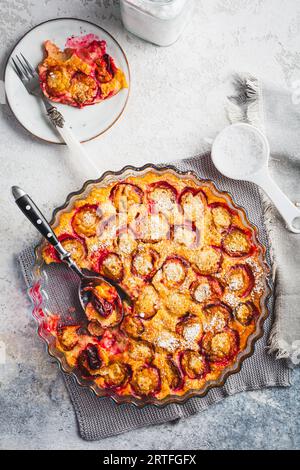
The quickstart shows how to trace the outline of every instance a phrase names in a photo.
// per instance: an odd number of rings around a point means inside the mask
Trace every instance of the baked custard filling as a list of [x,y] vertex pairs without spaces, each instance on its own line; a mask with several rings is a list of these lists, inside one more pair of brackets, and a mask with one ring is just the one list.
[[[113,182],[104,187],[94,186],[84,199],[77,200],[70,211],[61,214],[55,233],[80,267],[100,273],[119,283],[131,295],[132,305],[119,306],[114,288],[105,284],[91,292],[85,313],[86,324],[64,323],[54,311],[51,332],[56,338],[56,346],[64,355],[70,367],[79,369],[82,376],[102,389],[112,390],[116,394],[145,398],[154,397],[161,400],[171,395],[182,396],[190,390],[199,390],[209,381],[217,380],[226,367],[236,362],[238,353],[246,348],[248,338],[256,329],[256,324],[262,313],[262,299],[265,282],[265,268],[262,262],[262,248],[253,235],[253,230],[244,219],[242,212],[229,206],[228,199],[208,184],[197,183],[188,177],[180,177],[170,171],[160,174],[150,171],[143,175],[129,177],[120,182]],[[46,263],[60,262],[52,246],[44,245],[43,256]]]

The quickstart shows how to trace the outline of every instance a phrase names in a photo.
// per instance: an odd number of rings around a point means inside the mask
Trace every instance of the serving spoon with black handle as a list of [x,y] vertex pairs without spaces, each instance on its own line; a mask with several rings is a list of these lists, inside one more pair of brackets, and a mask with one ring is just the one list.
[[19,186],[13,186],[11,189],[13,196],[17,205],[23,213],[40,233],[55,249],[61,260],[79,276],[80,282],[78,292],[80,303],[85,311],[87,300],[86,291],[96,287],[106,282],[115,288],[121,301],[126,301],[130,306],[132,302],[130,297],[122,287],[112,280],[106,277],[90,271],[86,274],[80,269],[72,258],[70,254],[62,245],[47,221],[39,209],[30,197]]

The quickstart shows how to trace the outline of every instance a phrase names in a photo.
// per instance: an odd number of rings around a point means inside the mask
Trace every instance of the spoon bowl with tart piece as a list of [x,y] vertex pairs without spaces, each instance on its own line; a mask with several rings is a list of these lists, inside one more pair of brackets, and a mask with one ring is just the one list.
[[113,280],[94,272],[80,269],[72,258],[70,253],[64,248],[47,221],[32,199],[18,186],[12,186],[12,193],[16,203],[22,212],[40,233],[55,249],[62,261],[77,274],[80,279],[78,291],[79,299],[82,307],[90,320],[94,320],[106,327],[111,326],[115,326],[121,322],[123,317],[123,301],[130,305],[132,303],[131,298],[121,286]]

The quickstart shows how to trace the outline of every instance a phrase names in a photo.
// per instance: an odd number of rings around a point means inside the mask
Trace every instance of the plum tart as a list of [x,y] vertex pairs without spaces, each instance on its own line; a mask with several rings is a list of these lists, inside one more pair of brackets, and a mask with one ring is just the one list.
[[[228,194],[217,191],[212,183],[168,170],[154,171],[151,167],[146,172],[108,180],[107,184],[90,184],[82,197],[77,197],[71,207],[59,214],[55,228],[58,238],[80,266],[98,272],[119,283],[131,297],[133,303],[120,303],[114,287],[105,284],[87,292],[88,300],[83,325],[76,322],[64,324],[62,320],[52,322],[51,333],[55,339],[56,348],[62,353],[69,368],[77,368],[84,379],[97,388],[120,397],[134,397],[136,401],[160,402],[170,397],[183,397],[194,391],[202,391],[208,383],[217,383],[227,369],[237,364],[239,354],[245,350],[265,314],[266,277],[265,250],[257,240],[255,229],[247,220],[244,211],[234,205]],[[47,264],[60,262],[51,246],[45,244],[42,251],[44,260]]]
[[100,102],[116,94],[122,89],[128,87],[124,72],[116,65],[114,60],[106,51],[106,42],[91,34],[79,37],[71,37],[67,40],[66,47],[62,52],[50,39],[44,42],[45,58],[39,66],[39,76],[42,89],[47,98],[53,101],[69,105],[80,108]]

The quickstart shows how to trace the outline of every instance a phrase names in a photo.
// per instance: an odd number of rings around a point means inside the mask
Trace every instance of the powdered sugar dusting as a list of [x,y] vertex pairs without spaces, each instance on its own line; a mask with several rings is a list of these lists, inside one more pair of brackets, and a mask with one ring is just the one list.
[[249,258],[248,260],[247,258],[247,263],[251,268],[254,276],[255,282],[255,284],[251,294],[252,298],[254,298],[256,293],[257,294],[262,294],[265,285],[264,278],[264,271],[260,265],[253,258]]
[[225,303],[227,303],[229,306],[234,308],[235,307],[240,303],[240,299],[238,297],[231,293],[226,293],[223,299],[224,299]]
[[195,289],[194,293],[194,297],[197,302],[202,302],[206,300],[211,294],[211,290],[209,284],[201,284]]
[[178,282],[184,275],[184,269],[181,264],[180,264],[176,262],[169,262],[165,265],[164,269],[164,273],[167,279],[174,282]]
[[225,319],[223,314],[220,312],[216,312],[216,313],[210,316],[208,321],[204,324],[204,328],[206,332],[216,332],[220,331],[224,329],[227,323],[226,319]]
[[180,341],[172,333],[165,330],[160,333],[156,340],[156,345],[170,352],[173,352],[180,347]]
[[243,279],[242,275],[239,275],[237,274],[230,277],[230,280],[228,285],[230,290],[235,291],[239,290],[243,288]]
[[184,328],[183,332],[183,336],[186,343],[186,348],[189,349],[194,349],[195,343],[199,337],[199,336],[201,332],[201,327],[200,323],[194,323],[189,325],[188,325]]
[[153,201],[155,201],[156,208],[158,211],[165,212],[171,211],[174,207],[174,203],[172,199],[172,198],[167,190],[159,189],[161,190],[155,191],[153,192],[152,197]]
[[148,273],[152,271],[153,267],[153,265],[151,261],[141,254],[136,256],[135,255],[134,261],[133,263],[136,270],[138,272]]
[[162,331],[158,336],[155,342],[156,345],[170,352],[174,352],[178,349],[184,349],[197,350],[199,349],[198,340],[201,333],[202,329],[201,323],[193,323],[184,327],[183,332],[183,338],[179,338],[171,332],[166,330]]
[[83,218],[83,222],[87,225],[92,225],[94,223],[95,219],[94,214],[90,213],[91,212],[86,212],[85,214],[84,212]]

